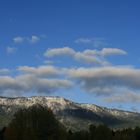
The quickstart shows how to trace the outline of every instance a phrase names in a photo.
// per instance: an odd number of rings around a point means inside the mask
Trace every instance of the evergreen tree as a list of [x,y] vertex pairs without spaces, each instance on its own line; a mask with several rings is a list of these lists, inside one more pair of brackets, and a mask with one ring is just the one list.
[[112,140],[113,134],[112,136],[112,131],[105,125],[99,125],[97,128],[96,126],[94,139],[97,140]]
[[64,128],[57,120],[51,110],[45,107],[38,105],[34,105],[36,106],[29,107],[28,109],[24,109],[20,110],[15,114],[14,118],[6,130],[5,135],[5,140],[61,140],[66,139],[66,134]]

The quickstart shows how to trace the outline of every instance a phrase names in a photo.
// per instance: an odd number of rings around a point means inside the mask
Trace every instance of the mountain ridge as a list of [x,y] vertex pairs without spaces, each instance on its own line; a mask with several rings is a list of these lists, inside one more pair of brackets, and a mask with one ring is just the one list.
[[140,113],[136,112],[126,111],[117,109],[113,109],[100,106],[94,104],[78,103],[72,101],[58,96],[33,96],[31,97],[0,97],[0,120],[1,124],[6,125],[3,121],[4,117],[8,118],[7,120],[11,121],[10,120],[7,116],[11,116],[9,117],[12,118],[14,113],[19,109],[21,108],[25,108],[29,107],[33,105],[40,104],[44,106],[49,107],[54,113],[59,120],[69,129],[76,129],[74,130],[81,129],[87,129],[90,124],[97,124],[95,125],[101,124],[105,124],[109,126],[114,128],[135,127],[136,125],[140,126]]
[[21,98],[26,99],[36,98],[37,97],[37,98],[42,97],[40,98],[44,97],[42,98],[46,97],[49,98],[47,97],[52,98],[56,98],[60,99],[60,98],[71,102],[76,104],[85,105],[94,105],[98,107],[105,108],[103,109],[116,110],[124,112],[135,113],[136,113],[140,114],[140,112],[135,111],[131,111],[127,110],[114,108],[106,107],[99,105],[97,105],[93,103],[80,103],[73,101],[69,99],[63,98],[65,97],[56,96],[33,96],[27,97],[23,96],[19,97],[12,97],[0,96],[0,100],[1,98],[10,99],[19,99],[19,98],[23,99]]

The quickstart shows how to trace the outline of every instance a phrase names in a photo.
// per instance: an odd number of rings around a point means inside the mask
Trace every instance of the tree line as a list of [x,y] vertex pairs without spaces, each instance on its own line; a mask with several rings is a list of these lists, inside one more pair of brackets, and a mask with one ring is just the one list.
[[16,112],[11,122],[8,126],[3,128],[0,132],[0,140],[140,140],[140,129],[139,127],[133,128],[135,129],[129,128],[121,130],[117,130],[115,131],[111,129],[105,125],[97,125],[99,126],[91,125],[89,126],[89,130],[87,131],[84,130],[78,131],[73,132],[72,130],[67,130],[56,118],[52,111],[49,109],[40,105],[37,105],[30,107],[27,109],[22,109]]

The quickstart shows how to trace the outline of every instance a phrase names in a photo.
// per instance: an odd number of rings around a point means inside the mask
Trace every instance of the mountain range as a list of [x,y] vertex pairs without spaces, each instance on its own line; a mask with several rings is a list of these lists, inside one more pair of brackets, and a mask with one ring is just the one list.
[[30,106],[39,104],[46,107],[50,108],[56,116],[59,121],[63,123],[66,127],[67,129],[78,130],[84,129],[88,129],[89,125],[92,124],[96,125],[101,124],[105,124],[114,129],[119,129],[123,128],[130,127],[132,128],[136,126],[140,126],[140,113],[126,111],[115,109],[111,109],[104,107],[99,106],[92,104],[84,104],[76,103],[61,97],[41,96],[34,96],[32,97],[20,97],[12,98],[4,97],[0,97],[0,127],[6,126],[11,120],[12,119],[14,114],[18,109],[31,107]]

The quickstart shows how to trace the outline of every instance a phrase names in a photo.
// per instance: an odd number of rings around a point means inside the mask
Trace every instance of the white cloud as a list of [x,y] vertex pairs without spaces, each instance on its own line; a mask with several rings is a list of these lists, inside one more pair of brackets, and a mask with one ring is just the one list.
[[[44,66],[34,67],[24,66],[20,66],[16,69],[19,71],[18,75],[14,77],[10,76],[5,76],[1,75],[0,78],[0,94],[3,95],[18,95],[18,96],[23,94],[26,95],[26,93],[43,94],[51,94],[59,90],[60,89],[66,89],[72,87],[78,86],[83,90],[94,95],[101,96],[108,102],[139,102],[140,100],[140,69],[138,69],[131,67],[112,66],[96,67],[92,67],[88,68],[84,67],[76,68],[62,68],[51,66]],[[1,68],[0,73],[8,72],[10,71],[6,69],[2,69]]]
[[113,55],[123,55],[127,54],[127,52],[121,49],[115,48],[103,48],[100,53],[102,53],[100,54],[104,56]]
[[12,54],[16,52],[17,50],[17,48],[13,47],[8,47],[7,46],[6,51],[8,54]]
[[21,43],[28,42],[34,44],[40,41],[41,38],[45,38],[43,36],[39,36],[33,35],[30,37],[26,37],[18,36],[14,38],[13,39],[14,43],[19,44],[23,44]]
[[23,43],[25,38],[23,37],[18,36],[13,39],[14,43],[19,44]]
[[52,57],[62,55],[74,56],[75,55],[75,51],[71,48],[67,47],[62,47],[64,48],[57,48],[49,49],[43,54],[47,57]]
[[87,38],[77,38],[79,39],[75,40],[75,43],[90,43],[94,40],[93,39]]
[[129,92],[128,90],[126,94],[125,92],[123,93],[118,95],[114,95],[106,98],[104,99],[106,102],[110,102],[110,103],[114,102],[127,103],[125,102],[134,103],[140,103],[140,93],[136,93],[130,90]]
[[83,51],[83,54],[91,56],[96,56],[100,54],[99,51],[95,50],[87,49]]
[[72,81],[67,79],[65,73],[66,75],[66,69],[62,68],[58,68],[53,66],[43,66],[35,67],[23,66],[19,66],[17,69],[18,74],[17,75],[13,77],[12,76],[2,75],[4,74],[8,74],[9,70],[7,69],[0,69],[0,75],[1,73],[0,80],[0,95],[9,96],[15,96],[26,95],[27,93],[42,94],[53,94],[57,91],[61,89],[66,89],[71,87],[73,83],[72,82]]
[[74,59],[84,63],[98,65],[110,65],[110,63],[105,60],[105,56],[110,55],[118,55],[123,54],[123,55],[127,53],[123,50],[116,48],[104,48],[101,50],[93,50],[87,49],[80,52],[79,51],[75,51],[75,50],[69,47],[64,47],[62,48],[54,48],[46,50],[47,51],[43,54],[47,57],[51,57],[62,56],[64,55],[72,57]]
[[89,64],[97,64],[102,65],[103,63],[103,61],[102,61],[95,56],[88,55],[80,52],[77,52],[75,55],[75,59],[81,62],[83,62]]
[[93,51],[92,49],[90,55],[89,54],[90,50],[87,50],[86,52],[86,50],[82,52],[77,52],[73,49],[69,47],[65,47],[61,48],[58,48],[48,49],[45,53],[44,55],[47,57],[52,57],[59,56],[63,55],[70,56],[76,60],[82,62],[90,64],[101,64],[104,62],[102,61],[96,57],[96,53],[93,55],[91,55],[92,52],[93,54],[94,49]]
[[104,40],[106,39],[100,38],[79,38],[75,40],[75,43],[80,44],[84,44],[91,45],[96,48],[106,47],[110,45]]
[[[84,68],[86,67],[76,68],[59,68],[52,66],[45,66],[33,67],[25,66],[21,66],[17,69],[23,73],[15,78],[14,78],[16,82],[17,80],[18,85],[17,90],[19,86],[19,84],[21,84],[23,88],[25,84],[26,85],[25,89],[29,89],[27,91],[31,90],[37,87],[36,91],[37,93],[45,91],[49,92],[53,91],[53,87],[56,91],[57,84],[61,87],[62,84],[62,88],[68,87],[72,84],[71,80],[74,83],[73,86],[75,85],[80,86],[83,91],[84,89],[87,93],[91,93],[98,96],[103,96],[108,97],[106,101],[119,101],[122,97],[129,97],[129,102],[133,102],[136,98],[135,97],[139,97],[140,89],[140,69],[136,69],[132,67],[110,66],[98,67]],[[54,77],[59,77],[58,79],[54,79]],[[46,90],[45,85],[46,83],[47,88]],[[124,96],[124,94],[129,94],[126,96]],[[130,95],[133,91],[133,93],[130,97]],[[133,97],[130,101],[131,96]]]
[[18,70],[24,73],[31,74],[33,74],[37,76],[41,76],[45,77],[56,76],[62,74],[62,70],[60,70],[60,69],[53,66],[44,66],[34,67],[24,66],[20,66],[19,65]]
[[69,73],[69,76],[77,81],[78,81],[82,88],[88,92],[93,93],[97,95],[102,95],[114,94],[121,91],[119,90],[122,88],[137,90],[135,89],[140,90],[140,69],[136,69],[127,67],[117,67],[109,66],[111,67],[107,67],[89,68],[84,68],[70,69],[68,73]]
[[51,65],[54,63],[54,62],[50,60],[46,60],[45,62],[44,60],[44,64]]
[[28,39],[30,43],[34,44],[40,41],[40,37],[33,35],[32,37]]
[[0,75],[7,74],[11,73],[10,72],[10,70],[5,68],[1,69],[0,70]]
[[31,92],[29,93],[42,94],[51,94],[60,89],[64,89],[69,88],[72,84],[72,82],[68,80],[62,79],[52,79],[42,78],[35,75],[29,74],[24,74],[22,75],[16,76],[15,78],[8,76],[1,76],[0,79],[0,94],[3,95],[7,95],[11,96],[14,95],[19,96]]

